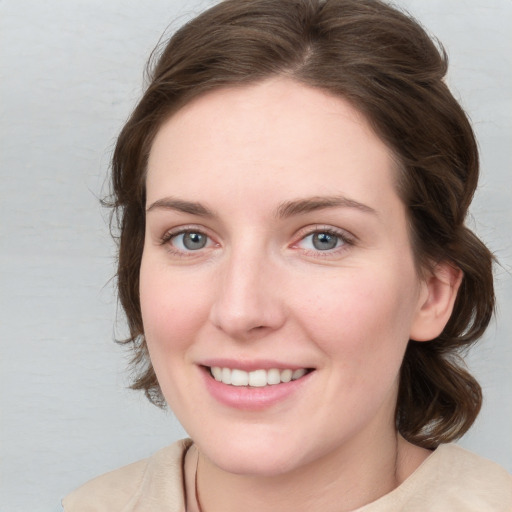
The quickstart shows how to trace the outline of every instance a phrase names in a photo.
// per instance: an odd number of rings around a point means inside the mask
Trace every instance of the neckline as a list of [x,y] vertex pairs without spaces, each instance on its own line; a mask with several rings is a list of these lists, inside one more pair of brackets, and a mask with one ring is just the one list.
[[[353,512],[373,512],[374,507],[385,505],[389,502],[396,502],[403,495],[407,495],[410,488],[414,486],[417,480],[423,478],[423,474],[429,471],[430,466],[436,463],[437,459],[445,452],[451,450],[456,445],[450,443],[440,445],[398,486],[393,490],[377,499],[354,510]],[[186,508],[187,512],[192,504],[193,508],[190,510],[201,512],[197,496],[197,489],[196,484],[197,472],[190,475],[185,474],[185,461],[188,454],[192,456],[189,467],[197,471],[197,466],[199,455],[199,451],[192,440],[191,443],[186,449],[183,456],[183,469],[184,495]]]
[[447,451],[451,450],[455,446],[452,442],[451,443],[439,445],[404,481],[393,490],[377,499],[354,510],[353,512],[368,512],[379,511],[374,507],[380,507],[389,504],[394,504],[403,496],[408,496],[411,488],[416,486],[416,481],[424,479],[424,474],[428,472],[430,467]]

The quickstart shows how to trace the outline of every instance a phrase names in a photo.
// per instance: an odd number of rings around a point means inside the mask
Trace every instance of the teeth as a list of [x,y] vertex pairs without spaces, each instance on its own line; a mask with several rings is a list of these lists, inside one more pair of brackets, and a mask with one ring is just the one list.
[[248,374],[248,384],[253,387],[262,387],[267,385],[267,372],[264,370],[255,370],[257,371],[253,371]]
[[231,372],[229,368],[222,368],[221,371],[221,379],[223,383],[227,384],[231,384]]
[[[231,381],[230,383],[235,386],[247,386],[249,383],[249,375],[247,372],[240,370],[236,369],[232,369],[234,370],[231,370]],[[224,370],[228,370],[225,367],[223,370],[223,376],[224,374]]]
[[275,368],[268,370],[260,369],[248,372],[239,369],[235,369],[216,367],[211,367],[210,370],[212,375],[217,381],[235,386],[240,386],[263,387],[269,385],[276,385],[282,383],[286,383],[303,377],[308,371],[304,368],[295,370],[287,369],[280,370]]
[[293,373],[293,371],[288,369],[286,369],[281,371],[281,381],[286,383],[291,381]]
[[277,369],[271,369],[266,372],[267,374],[267,384],[272,385],[278,384],[281,382],[280,375],[280,371]]
[[299,370],[295,370],[292,375],[292,380],[296,380],[302,377],[307,373],[306,369],[297,369]]
[[211,367],[211,372],[216,381],[222,381],[222,369],[219,367]]

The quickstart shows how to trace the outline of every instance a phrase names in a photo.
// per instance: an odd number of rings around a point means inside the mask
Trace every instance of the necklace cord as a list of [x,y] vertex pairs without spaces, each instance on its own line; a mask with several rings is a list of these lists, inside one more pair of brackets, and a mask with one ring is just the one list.
[[198,471],[200,454],[198,449],[196,446],[197,455],[195,473],[194,478],[194,482],[195,498],[197,506],[198,512],[203,512],[203,510],[200,503],[198,487]]

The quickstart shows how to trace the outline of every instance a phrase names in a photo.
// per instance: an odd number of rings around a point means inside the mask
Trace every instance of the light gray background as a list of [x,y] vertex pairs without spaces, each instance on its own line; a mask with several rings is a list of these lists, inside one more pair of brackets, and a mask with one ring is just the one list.
[[[0,117],[1,121],[0,186],[1,371],[0,392],[0,510],[5,512],[53,510],[60,497],[89,478],[142,457],[184,435],[176,419],[147,404],[142,396],[125,389],[127,352],[112,342],[114,332],[123,333],[122,318],[115,325],[116,305],[112,284],[114,248],[108,234],[107,215],[99,206],[113,141],[141,91],[143,67],[147,56],[169,24],[171,31],[211,2],[176,0],[73,0],[1,0],[0,5]],[[485,403],[481,417],[461,444],[512,469],[512,242],[512,151],[512,0],[401,0],[398,4],[406,7],[443,41],[452,60],[448,81],[473,120],[480,143],[482,159],[482,185],[474,203],[472,225],[496,253],[503,267],[497,268],[499,317],[468,361],[484,387]]]

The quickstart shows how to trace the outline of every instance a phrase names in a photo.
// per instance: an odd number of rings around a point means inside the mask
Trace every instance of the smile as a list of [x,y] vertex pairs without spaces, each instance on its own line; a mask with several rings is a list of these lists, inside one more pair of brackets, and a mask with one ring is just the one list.
[[304,368],[294,370],[290,369],[279,369],[275,368],[269,369],[257,369],[253,371],[246,371],[239,369],[234,369],[215,366],[210,368],[210,374],[215,380],[224,384],[240,387],[242,386],[259,387],[272,386],[297,380],[307,374],[309,370]]

